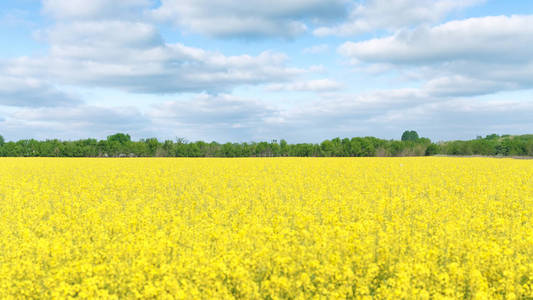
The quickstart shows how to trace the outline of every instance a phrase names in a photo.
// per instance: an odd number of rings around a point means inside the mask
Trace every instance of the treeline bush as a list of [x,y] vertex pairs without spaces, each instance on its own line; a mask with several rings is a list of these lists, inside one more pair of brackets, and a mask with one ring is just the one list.
[[478,137],[474,140],[460,141],[452,141],[440,143],[438,152],[439,154],[454,155],[472,155],[495,156],[533,156],[533,135],[516,135],[518,136],[504,135],[500,136],[495,134],[492,134],[485,137],[486,138]]
[[0,156],[17,157],[273,157],[284,156],[307,157],[356,157],[379,156],[418,156],[442,154],[449,155],[533,155],[533,135],[513,136],[501,136],[493,135],[469,141],[456,141],[433,143],[427,138],[421,138],[413,131],[402,134],[402,140],[386,140],[373,137],[335,138],[318,143],[308,143],[288,144],[285,140],[266,142],[236,143],[223,143],[198,141],[190,142],[183,139],[160,141],[155,138],[142,139],[138,141],[132,141],[128,134],[119,133],[109,136],[105,140],[87,139],[71,141],[51,140],[39,141],[34,139],[5,142],[0,135]]

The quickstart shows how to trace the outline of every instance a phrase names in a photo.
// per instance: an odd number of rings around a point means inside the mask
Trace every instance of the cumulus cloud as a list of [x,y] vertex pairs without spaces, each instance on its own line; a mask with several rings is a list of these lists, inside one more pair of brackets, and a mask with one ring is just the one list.
[[42,80],[24,77],[23,78],[0,75],[0,105],[8,106],[29,107],[69,106],[77,105],[82,103],[78,97],[62,91],[51,84]]
[[[237,97],[225,94],[217,95],[200,94],[190,99],[165,102],[154,106],[148,115],[152,118],[155,127],[165,130],[167,135],[171,136],[190,137],[197,139],[224,141],[245,141],[260,138],[265,119],[277,114],[278,110],[257,100]],[[173,128],[170,133],[167,128]]]
[[130,21],[103,20],[105,21],[79,21],[57,24],[48,30],[42,33],[50,43],[49,55],[42,57],[26,57],[14,59],[4,65],[4,73],[19,76],[37,76],[50,78],[62,84],[117,88],[130,92],[151,93],[169,93],[199,91],[219,92],[231,90],[235,86],[246,84],[258,84],[285,81],[304,71],[299,69],[286,67],[287,58],[284,54],[267,51],[255,56],[247,55],[227,56],[220,53],[187,46],[178,43],[172,44],[165,43],[154,26],[146,23]]
[[[52,54],[58,56],[65,56],[77,58],[99,58],[103,59],[107,58],[113,60],[121,57],[115,53],[127,49],[148,49],[163,45],[163,40],[158,31],[154,26],[146,23],[118,20],[107,20],[105,21],[78,21],[58,24],[49,29],[44,32],[45,37],[50,44]],[[110,51],[117,51],[111,55]]]
[[77,107],[31,108],[24,108],[6,115],[5,119],[2,123],[2,130],[6,137],[21,138],[35,138],[39,139],[56,138],[70,139],[72,138],[93,137],[104,138],[108,135],[118,132],[126,132],[135,134],[142,137],[151,136],[153,133],[148,130],[151,123],[138,109],[131,107],[103,107],[88,105],[82,105]]
[[405,88],[405,89],[388,90],[376,91],[358,94],[342,93],[331,93],[323,95],[317,99],[305,105],[295,107],[286,112],[290,115],[290,119],[298,120],[302,123],[310,122],[315,123],[315,122],[330,126],[336,123],[343,123],[358,120],[367,119],[385,112],[392,109],[409,106],[410,107],[430,101],[429,97],[422,91],[418,89]]
[[[266,50],[256,55],[238,55],[228,56],[219,52],[206,50],[177,43],[166,43],[155,25],[147,22],[144,14],[156,3],[150,0],[97,0],[91,1],[69,0],[43,0],[42,11],[56,21],[53,25],[36,33],[40,40],[48,43],[48,53],[41,56],[21,57],[4,61],[0,66],[0,70],[5,76],[23,78],[29,77],[48,82],[53,82],[55,86],[69,85],[87,87],[117,88],[127,92],[160,94],[190,92],[204,92],[217,93],[231,91],[235,86],[285,82],[306,71],[286,66],[288,58],[285,54]],[[298,6],[306,7],[301,2],[300,6],[287,5],[287,9],[299,11]],[[52,93],[53,87],[50,87],[45,95]],[[164,2],[161,7],[174,4]],[[65,98],[57,95],[57,99]]]
[[161,6],[151,12],[154,18],[161,21],[167,21],[190,29],[195,32],[218,37],[243,37],[247,38],[276,37],[293,37],[303,33],[307,30],[306,21],[317,22],[332,20],[344,16],[346,12],[346,5],[349,0],[294,0],[290,1],[276,0],[236,1],[230,0],[161,0]]
[[489,94],[495,93],[501,91],[516,89],[517,85],[513,83],[479,79],[458,75],[453,76],[439,77],[431,80],[426,83],[423,88],[428,94],[438,97],[471,96]]
[[399,138],[403,130],[415,127],[421,135],[430,137],[435,140],[470,139],[495,132],[518,134],[530,133],[532,126],[533,102],[529,100],[513,100],[513,96],[503,93],[491,100],[483,97],[467,98],[435,98],[418,89],[401,89],[396,90],[372,92],[364,94],[346,94],[328,95],[304,105],[280,111],[274,121],[267,124],[271,130],[292,141],[301,142],[309,141],[311,132],[314,142],[337,136],[348,137],[372,135],[384,138]]
[[454,99],[447,101],[431,103],[388,111],[369,120],[369,122],[380,126],[380,124],[393,124],[399,128],[424,128],[424,135],[433,137],[438,140],[471,139],[479,135],[484,135],[496,132],[514,134],[528,134],[533,126],[531,115],[533,115],[533,102],[508,99],[504,95],[498,100],[489,100],[481,98],[473,99]]
[[314,34],[319,36],[334,35],[342,35],[340,36],[354,35],[381,30],[396,30],[422,24],[432,24],[438,21],[451,12],[483,2],[483,0],[396,0],[370,0],[354,2],[348,21],[342,23],[334,26],[329,26],[320,27],[314,30]]
[[317,142],[337,136],[346,137],[372,135],[384,138],[398,138],[405,128],[415,128],[423,135],[437,140],[475,137],[493,132],[526,133],[533,124],[530,117],[533,113],[533,102],[515,100],[505,94],[493,99],[475,98],[452,98],[444,99],[432,96],[420,89],[399,89],[358,94],[336,93],[322,94],[299,105],[286,107],[256,98],[243,98],[225,94],[215,95],[201,94],[182,100],[168,101],[153,105],[144,112],[132,107],[104,107],[81,105],[77,107],[23,108],[13,113],[0,112],[5,118],[1,123],[3,135],[7,138],[62,138],[103,137],[116,132],[127,132],[136,138],[155,136],[162,138],[184,137],[190,140],[219,141],[254,141],[284,138],[291,142]]
[[270,91],[299,91],[322,92],[340,90],[343,86],[342,84],[336,81],[329,79],[316,79],[318,80],[313,80],[296,82],[284,84],[272,84],[267,86],[266,89]]
[[503,90],[533,88],[533,52],[529,49],[533,42],[533,16],[498,16],[493,17],[472,18],[464,20],[448,22],[435,27],[422,27],[412,30],[402,31],[387,37],[358,42],[346,42],[338,48],[339,52],[353,62],[360,64],[384,64],[406,70],[416,70],[410,74],[418,74],[419,79],[430,80],[425,87],[435,93],[454,95],[471,95],[491,93]]
[[[284,138],[292,142],[316,142],[336,136],[356,136],[373,135],[385,138],[398,138],[405,128],[415,128],[422,135],[438,139],[470,138],[490,132],[520,133],[532,128],[533,105],[530,99],[516,100],[512,90],[533,88],[532,16],[507,16],[474,18],[435,25],[449,14],[481,1],[435,0],[369,0],[365,1],[343,0],[252,1],[248,3],[228,0],[164,0],[159,2],[150,0],[43,0],[42,12],[54,23],[37,34],[47,45],[44,55],[2,60],[0,65],[0,129],[6,138],[61,138],[104,137],[115,132],[127,132],[136,138],[155,136],[162,138],[186,137],[191,140],[242,141],[277,139]],[[363,33],[390,34],[384,37],[345,43],[337,51],[355,65],[356,77],[364,70],[380,74],[372,84],[376,91],[362,92],[349,86],[349,76],[342,83],[331,79],[303,80],[300,74],[324,72],[327,66],[302,66],[302,69],[289,67],[289,58],[283,53],[268,51],[253,55],[228,55],[182,44],[166,42],[157,27],[157,22],[170,22],[185,30],[216,37],[249,38],[281,37],[292,38],[318,26],[317,35],[353,35]],[[96,106],[90,96],[93,88],[120,94],[120,103],[128,102],[128,93],[146,93],[131,98],[147,100],[137,108],[129,107]],[[260,95],[265,89],[271,91],[292,91],[286,103]],[[244,85],[261,85],[250,89],[237,89],[249,95],[259,91],[259,96],[238,97],[227,93]],[[328,44],[318,44],[299,53],[314,54],[328,51]],[[386,90],[397,74],[408,87]],[[86,91],[83,102],[68,90]],[[193,93],[189,99],[183,94],[174,98],[173,93]]]
[[42,9],[45,14],[61,20],[82,20],[116,18],[135,17],[139,15],[140,10],[149,8],[152,3],[150,0],[92,0],[88,1],[84,0],[42,0]]
[[367,135],[374,130],[383,130],[393,123],[377,125],[371,120],[398,109],[415,107],[430,102],[424,93],[416,89],[400,89],[387,91],[378,91],[361,94],[332,93],[322,94],[317,98],[310,98],[300,105],[288,107],[253,98],[242,98],[229,95],[213,95],[203,94],[184,100],[169,101],[154,106],[146,115],[151,119],[154,130],[169,137],[185,137],[191,139],[215,140],[223,142],[230,141],[252,141],[284,138],[294,142],[318,141],[336,136],[350,136]]
[[533,16],[504,16],[473,18],[457,21],[448,22],[438,26],[430,27],[420,27],[414,30],[402,31],[392,36],[359,42],[345,42],[339,49],[341,54],[366,62],[382,62],[398,64],[412,64],[412,65],[466,60],[475,61],[490,62],[496,57],[499,62],[520,62],[531,59],[533,55],[529,47],[533,41]]

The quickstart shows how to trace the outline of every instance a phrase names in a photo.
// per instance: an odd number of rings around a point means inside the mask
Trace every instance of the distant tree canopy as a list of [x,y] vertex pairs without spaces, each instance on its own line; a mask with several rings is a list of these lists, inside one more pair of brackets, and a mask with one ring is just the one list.
[[129,134],[119,133],[108,136],[105,140],[88,139],[72,141],[49,140],[39,141],[33,139],[6,142],[0,135],[0,156],[19,157],[152,157],[273,157],[281,156],[322,157],[404,156],[418,156],[442,154],[447,155],[500,155],[533,156],[533,135],[525,135],[517,136],[493,134],[467,141],[453,141],[433,143],[427,138],[419,138],[417,131],[405,131],[402,135],[401,140],[386,140],[373,137],[335,138],[317,143],[304,143],[290,144],[283,140],[243,143],[224,143],[197,141],[192,143],[180,137],[174,141],[170,140],[160,141],[156,138],[150,138],[132,141]]
[[478,138],[474,140],[462,141],[452,141],[444,142],[439,144],[439,154],[456,155],[463,155],[514,156],[533,156],[533,135],[516,135],[518,136],[490,134],[483,138]]
[[107,137],[107,141],[112,142],[117,142],[121,144],[126,144],[126,143],[131,141],[131,138],[129,134],[117,133],[118,134],[111,135]]
[[404,131],[401,137],[401,141],[417,141],[419,138],[419,136],[417,132],[415,131]]

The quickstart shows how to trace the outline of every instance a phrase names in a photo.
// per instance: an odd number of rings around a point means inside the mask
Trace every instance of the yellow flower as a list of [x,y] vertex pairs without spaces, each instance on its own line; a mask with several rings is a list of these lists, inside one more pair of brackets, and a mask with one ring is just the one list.
[[419,157],[415,158],[355,158],[195,159],[149,158],[120,159],[0,158],[0,299],[20,298],[61,299],[72,297],[88,299],[348,299],[528,299],[533,297],[533,183],[533,160]]

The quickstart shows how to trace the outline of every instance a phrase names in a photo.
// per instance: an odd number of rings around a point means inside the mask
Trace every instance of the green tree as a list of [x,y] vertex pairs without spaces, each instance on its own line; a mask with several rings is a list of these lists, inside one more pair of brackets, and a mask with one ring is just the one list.
[[266,156],[270,156],[271,151],[269,143],[265,142],[260,142],[254,145],[256,146],[255,151],[256,156],[260,156],[262,157]]
[[320,145],[321,151],[323,156],[333,156],[334,154],[334,147],[335,149],[333,142],[329,140],[324,140]]
[[434,144],[427,138],[420,138],[415,131],[406,131],[402,137],[405,141],[379,139],[371,136],[348,139],[335,138],[318,143],[311,143],[289,144],[284,140],[267,142],[237,143],[220,144],[214,141],[209,143],[201,141],[190,143],[184,139],[173,141],[168,140],[162,143],[155,138],[132,141],[129,135],[120,133],[111,136],[103,140],[89,139],[70,141],[51,140],[39,141],[32,139],[7,142],[0,136],[0,156],[80,157],[135,155],[141,157],[150,156],[209,157],[239,157],[262,156],[299,156],[303,157],[320,156],[415,156],[439,154],[462,155],[533,155],[533,134],[516,136],[491,134],[484,138],[462,141],[451,141]]
[[280,141],[280,155],[283,156],[288,156],[289,152],[289,148],[287,143],[286,140],[282,139]]
[[412,130],[410,131],[404,131],[401,137],[401,141],[417,141],[419,138],[419,136],[417,132]]
[[118,134],[111,135],[107,137],[107,140],[110,142],[117,142],[121,144],[126,144],[126,143],[131,141],[131,138],[129,134],[117,133]]
[[174,145],[172,140],[165,140],[161,147],[161,151],[159,152],[159,156],[163,156],[167,157],[169,156],[173,156],[173,151]]
[[228,142],[222,145],[222,153],[224,157],[233,157],[237,156],[237,154],[235,150],[235,148],[233,144]]
[[368,157],[375,156],[375,147],[373,143],[370,138],[366,137],[361,139],[361,154],[360,156]]
[[356,137],[355,137],[350,140],[350,154],[351,156],[355,156],[357,157],[362,155],[362,144],[361,140],[363,139]]
[[426,149],[425,154],[426,156],[430,156],[438,154],[439,150],[439,148],[437,144],[431,143]]
[[204,151],[203,153],[202,148],[205,143],[200,141],[196,141],[198,142],[190,143],[188,145],[188,156],[191,157],[200,157],[205,156]]
[[176,142],[174,145],[174,152],[173,156],[178,157],[183,157],[187,156],[188,151],[187,146],[188,143],[186,139],[182,138],[178,138],[177,137]]
[[273,140],[270,145],[271,150],[272,152],[272,156],[276,156],[274,157],[280,156],[281,151],[281,147],[280,144],[278,144],[277,140]]
[[338,137],[331,139],[332,147],[333,147],[332,152],[333,156],[338,157],[344,156],[344,154],[342,142],[340,138]]
[[391,155],[394,156],[401,156],[403,151],[407,146],[407,144],[403,142],[397,141],[392,141],[389,146],[389,150]]
[[159,141],[156,139],[158,138],[150,138],[143,141],[146,143],[149,153],[150,156],[154,156],[159,146]]

